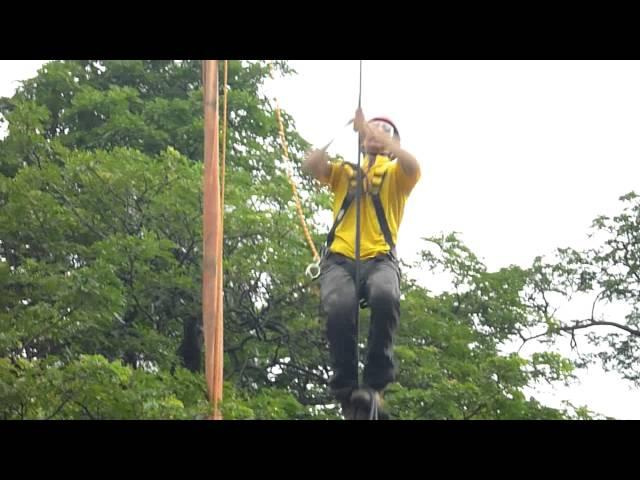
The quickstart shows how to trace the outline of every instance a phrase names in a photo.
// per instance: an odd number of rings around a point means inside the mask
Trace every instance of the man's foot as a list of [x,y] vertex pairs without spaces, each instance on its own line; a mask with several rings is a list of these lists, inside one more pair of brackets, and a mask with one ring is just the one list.
[[354,391],[351,396],[351,405],[354,410],[354,419],[359,420],[389,419],[388,414],[380,409],[383,403],[382,396],[379,392],[368,387],[364,387]]
[[332,395],[338,400],[341,406],[341,411],[343,416],[345,420],[353,420],[354,418],[355,410],[351,403],[351,395],[355,388],[349,387],[345,387],[341,388],[332,388],[331,391]]
[[349,399],[341,401],[341,406],[342,414],[345,420],[354,420],[355,418],[355,410],[356,410],[351,403]]

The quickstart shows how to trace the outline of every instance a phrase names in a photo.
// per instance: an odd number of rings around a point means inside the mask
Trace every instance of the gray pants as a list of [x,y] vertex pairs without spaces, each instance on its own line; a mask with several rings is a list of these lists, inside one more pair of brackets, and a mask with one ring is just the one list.
[[365,385],[379,391],[395,380],[395,365],[393,352],[394,336],[398,326],[400,314],[400,271],[398,261],[391,255],[383,255],[370,259],[361,261],[361,283],[357,296],[355,285],[355,261],[339,254],[329,253],[322,262],[321,271],[321,306],[327,318],[327,336],[329,343],[331,365],[335,373],[328,384],[336,397],[346,394],[358,386],[358,360],[356,356],[356,331],[355,318],[360,299],[365,299],[371,310],[371,321],[368,339],[368,347],[363,379]]

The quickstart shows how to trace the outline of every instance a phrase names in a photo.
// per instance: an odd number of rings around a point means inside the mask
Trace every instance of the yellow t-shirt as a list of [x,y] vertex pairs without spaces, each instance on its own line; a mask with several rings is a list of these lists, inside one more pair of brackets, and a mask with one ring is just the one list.
[[[370,184],[375,170],[378,175],[386,170],[386,176],[383,181],[380,192],[380,198],[394,243],[397,243],[398,230],[401,222],[405,205],[410,193],[420,177],[419,171],[414,177],[406,175],[397,161],[383,155],[377,155],[373,168],[369,168],[368,156],[361,163],[361,168],[367,173],[366,190]],[[360,258],[366,259],[389,251],[390,247],[386,242],[378,221],[373,203],[370,195],[363,193],[361,204],[361,231]],[[355,237],[356,209],[354,200],[336,230],[334,239],[330,247],[330,251],[344,255],[351,258],[355,258]],[[348,167],[342,162],[333,162],[331,166],[331,172],[329,180],[329,187],[334,194],[333,207],[333,214],[334,222],[349,188],[350,181]]]

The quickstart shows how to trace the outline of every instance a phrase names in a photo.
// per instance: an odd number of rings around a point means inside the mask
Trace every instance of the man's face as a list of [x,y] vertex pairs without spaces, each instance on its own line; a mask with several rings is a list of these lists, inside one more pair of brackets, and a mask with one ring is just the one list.
[[[393,139],[393,127],[389,124],[382,121],[377,120],[369,122],[369,125],[377,134],[386,136]],[[364,145],[365,151],[373,153],[381,153],[384,148],[384,144],[372,137],[367,137],[364,141]]]

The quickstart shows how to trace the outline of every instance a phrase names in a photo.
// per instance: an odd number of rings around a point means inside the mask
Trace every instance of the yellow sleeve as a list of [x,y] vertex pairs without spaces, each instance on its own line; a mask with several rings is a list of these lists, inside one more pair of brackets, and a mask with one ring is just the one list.
[[419,180],[421,176],[420,170],[417,171],[415,175],[411,176],[406,174],[402,168],[397,160],[395,160],[390,168],[393,172],[396,178],[396,183],[400,191],[407,195],[409,195],[412,190],[415,186]]
[[331,162],[330,165],[331,171],[328,184],[332,192],[335,192],[341,179],[344,174],[344,169],[342,163],[335,162]]

